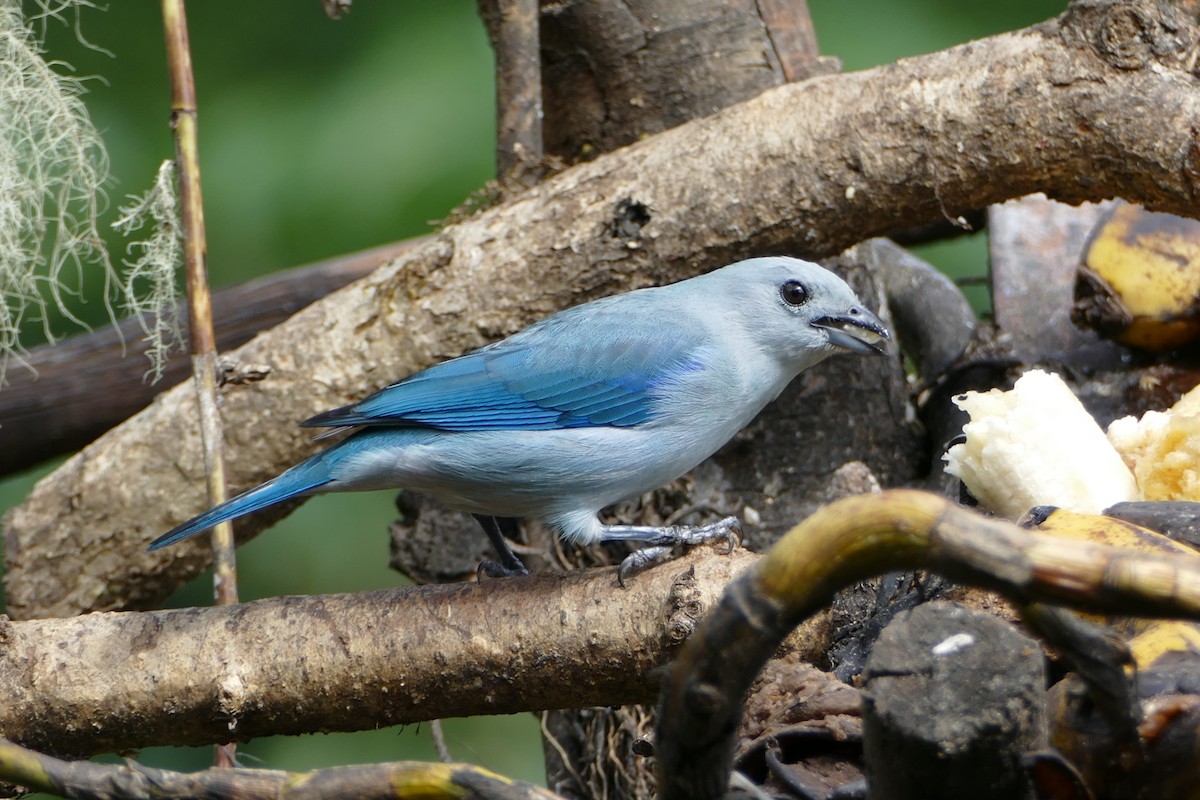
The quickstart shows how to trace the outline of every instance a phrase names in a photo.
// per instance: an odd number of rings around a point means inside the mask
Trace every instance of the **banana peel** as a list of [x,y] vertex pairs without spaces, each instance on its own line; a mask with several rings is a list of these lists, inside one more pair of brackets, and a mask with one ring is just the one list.
[[1200,338],[1200,221],[1163,213],[1150,212],[1137,205],[1120,204],[1101,219],[1086,245],[1082,263],[1078,270],[1072,319],[1078,326],[1096,330],[1099,334],[1123,344],[1152,352],[1165,352]]
[[[1158,532],[1126,520],[1104,515],[1081,514],[1050,506],[1042,506],[1030,510],[1021,522],[1022,526],[1056,536],[1146,552],[1195,556],[1197,551]],[[1174,647],[1183,650],[1195,646],[1200,653],[1200,624],[1173,620],[1120,617],[1105,621],[1130,643],[1134,663],[1139,670],[1147,668]],[[1140,649],[1133,646],[1140,642]]]
[[[1143,798],[1200,800],[1200,689],[1200,625],[1186,621],[1121,618],[1106,621],[1127,643],[1129,659],[1128,679],[1135,682],[1141,717],[1130,722],[1137,727],[1136,741],[1128,742],[1102,713],[1082,680],[1070,677],[1053,688],[1049,705],[1051,743],[1079,769],[1087,784],[1102,798]],[[1102,515],[1081,514],[1051,507],[1032,508],[1022,524],[1043,533],[1150,552],[1196,555],[1195,549],[1133,522]],[[1155,519],[1156,515],[1143,508],[1142,518]],[[1167,521],[1179,517],[1177,511],[1162,515]]]
[[[1040,506],[1030,510],[1020,524],[1024,527],[1057,536],[1146,552],[1196,554],[1196,550],[1143,525],[1106,515],[1077,513],[1052,506]],[[1138,503],[1138,507],[1153,505],[1148,503]]]
[[1118,503],[1104,510],[1104,515],[1127,521],[1164,535],[1173,540],[1200,551],[1200,503],[1184,501],[1171,500],[1153,502],[1139,501]]

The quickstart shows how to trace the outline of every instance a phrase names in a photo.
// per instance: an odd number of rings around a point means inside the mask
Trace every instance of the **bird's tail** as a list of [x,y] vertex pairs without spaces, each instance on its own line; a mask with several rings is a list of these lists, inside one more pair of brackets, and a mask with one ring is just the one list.
[[193,518],[174,528],[151,542],[148,548],[151,552],[194,535],[225,521],[232,520],[262,509],[314,491],[333,480],[328,465],[318,456],[298,465],[276,477]]

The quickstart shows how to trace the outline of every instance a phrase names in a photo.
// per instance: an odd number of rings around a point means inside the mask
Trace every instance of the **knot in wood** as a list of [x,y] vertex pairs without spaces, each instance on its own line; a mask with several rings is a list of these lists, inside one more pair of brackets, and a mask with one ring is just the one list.
[[1143,9],[1136,6],[1122,6],[1109,9],[1102,20],[1096,33],[1096,47],[1101,56],[1112,65],[1120,69],[1132,70],[1142,68],[1154,56],[1150,43],[1157,26],[1155,20]]
[[238,671],[232,671],[221,679],[218,686],[217,709],[219,716],[225,719],[229,730],[236,731],[241,717],[245,712],[248,701],[248,688]]
[[690,636],[697,626],[704,612],[703,600],[696,576],[694,565],[678,576],[672,584],[668,600],[668,616],[666,629],[668,640],[671,645],[678,645]]
[[1195,25],[1176,9],[1160,0],[1074,0],[1059,19],[1059,31],[1065,42],[1074,47],[1090,47],[1103,60],[1115,68],[1123,70],[1135,70],[1153,67],[1158,64],[1176,69],[1182,67],[1189,70],[1193,69],[1198,43]]
[[1196,48],[1195,34],[1185,35],[1186,31],[1194,31],[1194,27],[1184,22],[1172,7],[1159,3],[1119,3],[1111,5],[1099,19],[1095,35],[1095,46],[1100,56],[1114,67],[1125,70],[1143,69],[1155,63],[1175,65],[1186,58],[1185,53]]
[[647,205],[628,196],[618,202],[612,219],[610,223],[610,232],[613,237],[624,241],[628,247],[635,244],[640,240],[642,230],[651,222],[651,210]]

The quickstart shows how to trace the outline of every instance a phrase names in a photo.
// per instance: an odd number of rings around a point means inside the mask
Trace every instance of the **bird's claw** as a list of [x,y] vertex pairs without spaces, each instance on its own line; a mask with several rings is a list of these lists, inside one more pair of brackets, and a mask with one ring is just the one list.
[[704,543],[722,539],[727,543],[725,554],[732,553],[739,545],[742,533],[740,520],[736,517],[729,516],[708,525],[695,528],[682,528],[679,543],[690,545]]
[[484,577],[491,578],[503,578],[525,576],[529,574],[528,569],[518,560],[511,566],[492,560],[488,559],[480,562],[476,573],[477,581],[481,581]]
[[618,567],[617,574],[618,584],[624,589],[626,579],[641,572],[650,567],[669,560],[675,547],[681,545],[689,546],[721,540],[726,542],[725,554],[732,553],[739,543],[742,531],[739,519],[731,516],[701,527],[674,526],[662,529],[657,535],[647,540],[649,545],[632,553],[624,559]]
[[510,518],[476,514],[473,515],[482,527],[498,556],[499,561],[485,560],[480,563],[477,569],[477,581],[486,576],[492,578],[500,578],[529,575],[528,570],[518,556],[513,552],[509,537],[518,534],[518,520]]

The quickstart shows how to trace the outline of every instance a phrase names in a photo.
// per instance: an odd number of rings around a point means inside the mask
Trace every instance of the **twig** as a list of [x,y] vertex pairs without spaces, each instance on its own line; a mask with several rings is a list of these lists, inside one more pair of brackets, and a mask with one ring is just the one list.
[[[216,343],[206,265],[206,246],[197,140],[197,104],[185,10],[183,0],[163,0],[162,6],[172,97],[171,124],[175,135],[176,157],[179,177],[185,265],[187,279],[191,345],[202,441],[206,466],[208,501],[213,506],[227,499],[223,437],[216,397],[217,389]],[[238,598],[236,564],[232,525],[225,522],[213,528],[213,577],[216,602],[221,605],[235,604]],[[236,759],[233,745],[215,748],[216,766],[232,767]]]

